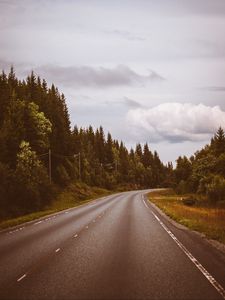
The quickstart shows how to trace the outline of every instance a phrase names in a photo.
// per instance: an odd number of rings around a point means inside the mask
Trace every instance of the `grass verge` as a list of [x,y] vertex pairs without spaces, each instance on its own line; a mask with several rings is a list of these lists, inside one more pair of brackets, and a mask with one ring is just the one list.
[[96,187],[91,187],[83,183],[76,182],[72,184],[63,191],[59,193],[55,200],[53,201],[41,211],[36,212],[28,214],[18,217],[10,219],[0,221],[0,229],[3,229],[14,226],[37,219],[50,214],[55,213],[59,211],[73,207],[75,207],[95,199],[101,197],[114,193],[108,190]]
[[148,196],[150,201],[156,205],[167,215],[179,223],[184,225],[189,228],[197,231],[204,234],[208,238],[216,240],[225,244],[225,208],[221,207],[217,207],[212,205],[205,201],[198,201],[192,206],[184,205],[183,200],[189,196],[185,195],[178,195],[172,190],[168,189],[168,190],[157,191],[149,194]]

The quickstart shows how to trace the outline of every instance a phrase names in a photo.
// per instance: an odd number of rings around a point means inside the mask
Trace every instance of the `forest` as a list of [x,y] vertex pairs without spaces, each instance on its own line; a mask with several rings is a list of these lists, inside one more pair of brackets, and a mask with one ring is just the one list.
[[54,197],[56,193],[75,181],[80,181],[92,186],[102,187],[107,189],[114,190],[118,188],[125,189],[134,189],[158,187],[171,185],[172,164],[163,165],[157,153],[150,150],[147,142],[143,147],[138,143],[134,149],[128,150],[122,141],[114,140],[109,132],[106,135],[102,127],[94,129],[90,126],[86,128],[71,127],[70,119],[65,97],[53,84],[49,87],[46,82],[32,72],[25,80],[20,80],[16,77],[13,67],[8,74],[2,73],[0,77],[0,190],[0,217],[19,215],[41,209]]
[[178,193],[196,193],[207,197],[205,198],[213,203],[222,202],[225,200],[225,135],[224,130],[220,127],[214,135],[209,143],[202,149],[198,151],[192,156],[189,159],[185,156],[181,157],[181,155],[177,160],[177,164],[174,173],[176,185],[176,189]]
[[105,133],[102,127],[94,129],[91,125],[86,128],[71,127],[70,118],[65,97],[54,85],[48,86],[47,82],[36,75],[32,72],[25,80],[20,80],[16,77],[13,67],[8,74],[1,72],[0,79],[0,197],[0,219],[9,216],[15,216],[39,210],[52,200],[59,191],[63,189],[71,183],[76,181],[83,182],[91,186],[102,187],[111,190],[121,189],[121,190],[164,187],[171,187],[176,189],[178,193],[202,193],[210,199],[223,200],[225,195],[225,135],[223,129],[219,128],[209,144],[189,158],[185,156],[178,158],[175,170],[171,162],[165,166],[161,161],[157,152],[151,150],[147,143],[142,146],[139,142],[134,149],[127,149],[123,141],[114,140],[109,132]]

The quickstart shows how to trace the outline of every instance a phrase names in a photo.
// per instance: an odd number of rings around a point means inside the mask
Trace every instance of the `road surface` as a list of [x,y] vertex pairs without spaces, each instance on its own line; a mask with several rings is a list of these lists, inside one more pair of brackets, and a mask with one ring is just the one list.
[[145,196],[146,191],[132,191],[109,196],[90,202],[82,206],[64,211],[9,230],[0,232],[0,299],[117,299],[225,299],[225,257],[217,250],[211,247],[206,241],[195,234],[186,230],[177,228],[165,218],[150,204]]

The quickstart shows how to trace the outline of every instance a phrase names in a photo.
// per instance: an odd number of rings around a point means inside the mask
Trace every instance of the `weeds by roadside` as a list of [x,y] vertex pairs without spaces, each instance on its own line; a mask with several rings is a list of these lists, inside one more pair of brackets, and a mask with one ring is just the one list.
[[211,204],[204,199],[193,196],[192,195],[192,199],[195,199],[194,203],[189,204],[185,203],[185,199],[191,199],[190,195],[178,195],[171,189],[155,192],[149,194],[149,200],[155,204],[170,217],[179,223],[184,225],[191,229],[205,234],[208,238],[216,240],[225,244],[225,207],[217,205],[217,206]]

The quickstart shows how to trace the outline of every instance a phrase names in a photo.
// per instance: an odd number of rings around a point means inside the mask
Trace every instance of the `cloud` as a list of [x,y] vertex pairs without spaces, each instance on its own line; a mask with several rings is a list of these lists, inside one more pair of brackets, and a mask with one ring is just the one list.
[[124,102],[128,107],[133,108],[139,108],[143,107],[142,104],[141,104],[138,102],[134,100],[127,97],[124,97]]
[[127,66],[125,65],[119,65],[113,68],[100,67],[82,66],[78,66],[64,67],[56,66],[50,65],[52,66],[44,66],[36,69],[35,71],[40,74],[44,77],[53,81],[62,83],[67,86],[78,87],[109,87],[116,86],[137,85],[141,85],[145,84],[149,82],[158,81],[162,81],[165,79],[153,71],[149,71],[149,75],[143,75],[139,74]]
[[206,87],[202,88],[203,90],[215,92],[225,92],[225,86],[208,86],[210,87]]
[[106,33],[113,34],[118,36],[124,39],[131,41],[145,41],[146,39],[142,37],[128,31],[120,30],[115,30],[111,31],[107,31]]
[[136,138],[140,140],[148,140],[152,142],[168,141],[172,143],[177,143],[187,141],[207,141],[214,132],[221,126],[225,128],[225,111],[222,111],[219,106],[210,107],[203,104],[198,104],[198,105],[187,103],[184,104],[180,103],[166,103],[147,109],[139,108],[130,110],[127,115],[127,123]]

